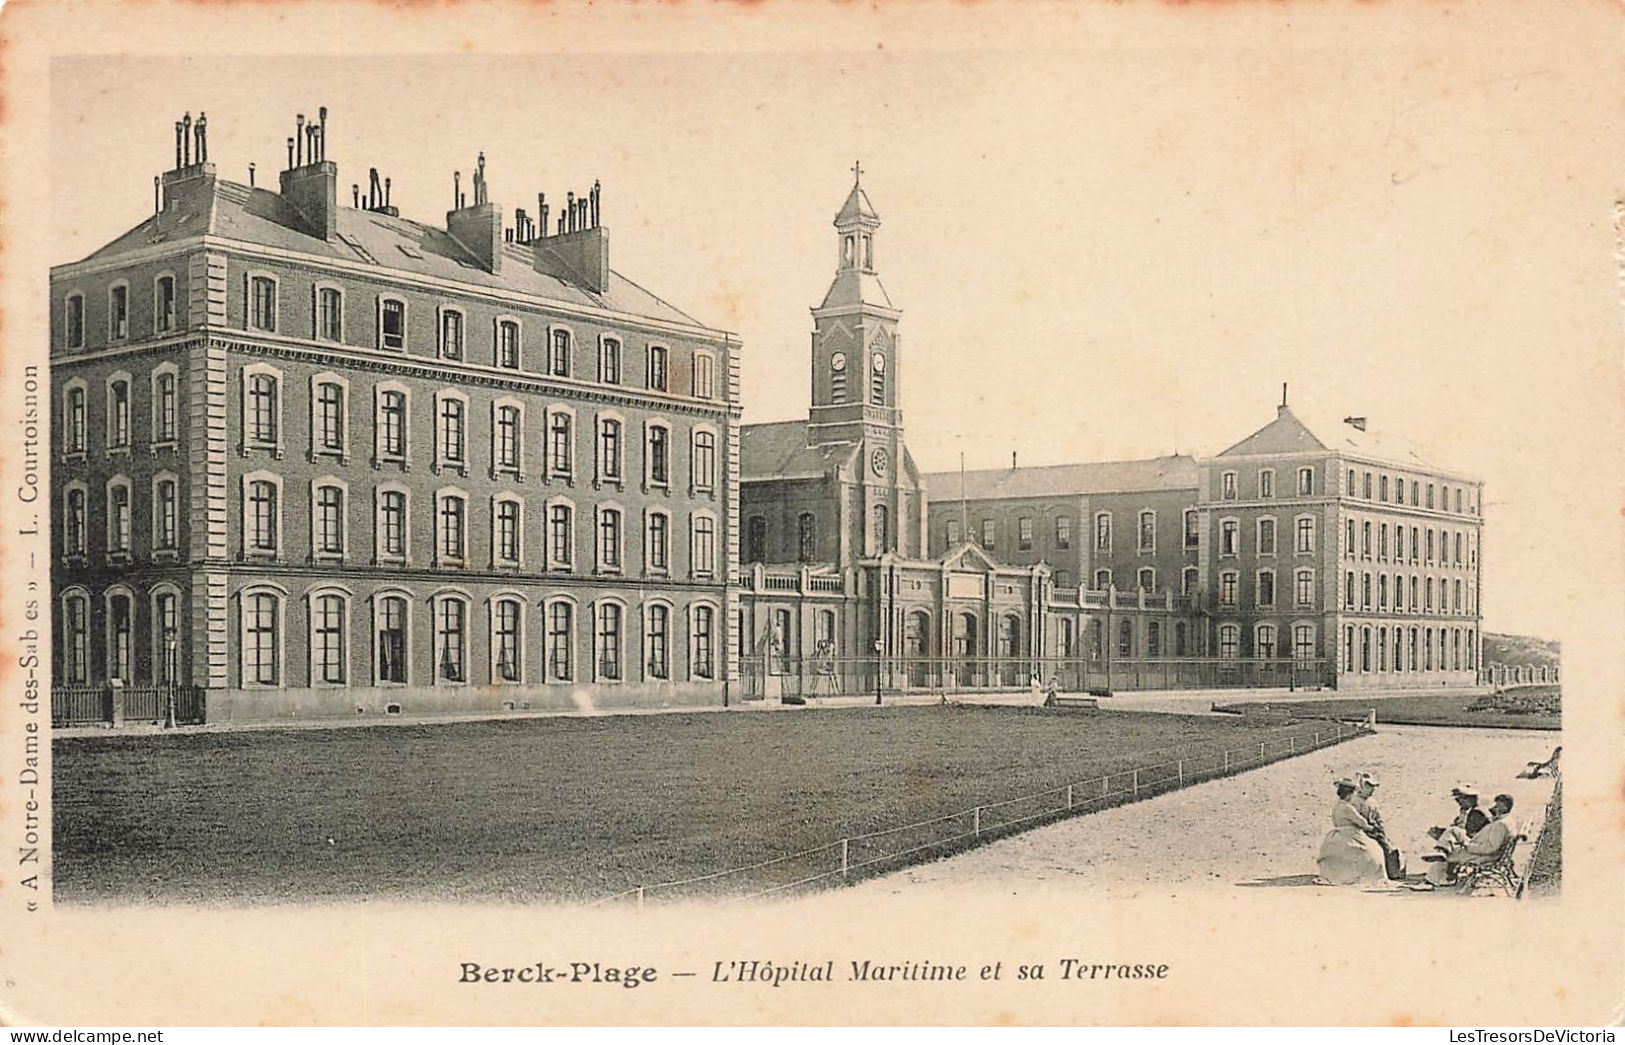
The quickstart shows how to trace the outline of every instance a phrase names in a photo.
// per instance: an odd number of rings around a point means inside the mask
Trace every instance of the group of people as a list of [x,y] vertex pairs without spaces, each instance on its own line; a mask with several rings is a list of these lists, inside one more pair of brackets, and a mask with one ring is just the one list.
[[[1337,799],[1332,810],[1332,828],[1322,842],[1317,863],[1320,878],[1333,885],[1350,885],[1362,882],[1405,879],[1405,867],[1399,851],[1392,843],[1373,798],[1379,783],[1373,773],[1363,772],[1352,778],[1340,778],[1335,784]],[[1450,825],[1431,828],[1420,851],[1425,870],[1421,880],[1410,885],[1424,891],[1453,883],[1462,865],[1489,863],[1499,855],[1512,837],[1505,820],[1515,804],[1510,794],[1496,795],[1488,813],[1479,807],[1478,789],[1469,784],[1458,784],[1451,793],[1458,810]]]

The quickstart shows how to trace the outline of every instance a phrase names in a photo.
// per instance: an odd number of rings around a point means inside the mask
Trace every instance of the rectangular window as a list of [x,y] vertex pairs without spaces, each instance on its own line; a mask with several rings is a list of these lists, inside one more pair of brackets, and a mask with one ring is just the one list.
[[1256,645],[1255,656],[1261,659],[1274,659],[1276,655],[1276,639],[1275,628],[1270,625],[1259,625],[1256,634]]
[[555,505],[549,509],[549,523],[550,559],[553,564],[567,568],[573,563],[573,546],[571,508],[565,505]]
[[65,427],[65,448],[68,453],[81,453],[86,450],[87,430],[86,393],[82,387],[75,387],[68,391]]
[[1378,552],[1377,557],[1379,562],[1383,562],[1387,560],[1389,551],[1389,528],[1387,523],[1383,523],[1379,525],[1378,538]]
[[405,555],[405,539],[406,495],[399,491],[386,491],[381,494],[380,509],[380,555],[399,558]]
[[1220,579],[1219,600],[1221,605],[1234,607],[1237,603],[1237,596],[1238,578],[1236,572],[1228,571],[1221,574]]
[[273,446],[278,442],[278,383],[276,377],[266,374],[253,374],[248,381],[248,406],[249,440],[255,444]]
[[263,552],[274,552],[277,547],[277,487],[269,481],[256,481],[250,484],[249,501],[249,542],[252,549]]
[[1069,549],[1072,537],[1072,521],[1070,516],[1056,516],[1055,523],[1055,541],[1057,549]]
[[518,407],[505,405],[497,408],[495,433],[496,439],[496,468],[506,471],[517,471],[519,467],[520,441],[520,415]]
[[176,320],[175,305],[175,285],[173,277],[165,276],[158,279],[155,286],[154,319],[155,330],[160,333],[168,332],[174,329]]
[[338,289],[324,287],[317,290],[317,314],[316,335],[318,339],[335,342],[342,341],[342,294]]
[[1262,607],[1269,607],[1275,605],[1275,575],[1273,571],[1266,570],[1260,572],[1257,579],[1257,604]]
[[668,351],[665,347],[657,345],[649,345],[648,352],[647,387],[652,390],[661,391],[668,391]]
[[517,322],[505,320],[497,324],[496,362],[499,367],[510,369],[520,369],[520,328]]
[[1314,473],[1312,468],[1300,468],[1297,473],[1297,491],[1299,496],[1310,496],[1313,492],[1313,479]]
[[1226,556],[1234,556],[1239,554],[1239,522],[1234,519],[1226,519],[1221,522],[1220,554]]
[[647,565],[652,570],[665,570],[669,568],[669,516],[662,514],[650,514],[648,521],[648,536],[646,552]]
[[1258,521],[1258,555],[1276,555],[1276,524],[1273,518],[1263,518]]
[[157,486],[155,533],[154,541],[157,548],[165,550],[175,550],[178,545],[178,506],[177,485],[174,480],[160,480]]
[[269,332],[276,331],[276,282],[268,277],[258,276],[250,279],[250,325],[252,329]]
[[321,554],[332,555],[340,554],[343,549],[343,514],[342,489],[330,485],[318,487],[316,503],[316,551]]
[[599,540],[601,565],[608,569],[618,569],[621,565],[621,515],[617,509],[604,508],[600,510]]
[[64,544],[65,553],[69,555],[83,555],[86,549],[85,534],[85,495],[82,490],[72,489],[67,492],[66,497]]
[[109,299],[109,337],[114,340],[126,338],[129,333],[128,300],[128,286],[119,285],[111,288]]
[[1311,553],[1314,549],[1314,519],[1310,517],[1300,517],[1296,522],[1296,542],[1295,546],[1298,553]]
[[378,434],[380,458],[404,459],[406,450],[405,438],[406,426],[406,393],[395,391],[386,391],[380,394]]
[[123,380],[113,381],[110,387],[109,404],[110,414],[108,424],[108,448],[128,447],[130,443],[130,396],[129,383]]
[[620,422],[613,420],[603,420],[600,426],[600,445],[599,458],[600,478],[615,481],[622,479],[621,428]]
[[947,546],[951,548],[959,543],[961,538],[960,524],[958,520],[950,519],[945,523],[945,542]]
[[448,309],[441,312],[441,329],[440,350],[442,358],[461,361],[464,357],[464,326],[462,313]]
[[465,462],[464,405],[461,400],[445,398],[440,403],[441,433],[440,458],[442,464],[460,465]]
[[1314,595],[1314,572],[1309,570],[1299,570],[1296,575],[1296,602],[1298,606],[1308,606],[1313,603]]
[[600,345],[599,377],[601,382],[609,384],[620,384],[622,380],[622,343],[616,338],[603,338]]
[[404,302],[393,299],[384,299],[380,305],[380,339],[382,348],[397,351],[404,351],[406,338],[406,314]]
[[990,550],[996,547],[996,522],[992,519],[982,519],[981,524],[981,542],[983,547]]
[[549,422],[549,433],[550,451],[549,470],[554,475],[567,478],[573,474],[573,452],[571,427],[572,423],[570,416],[562,412],[556,412],[551,415]]
[[67,651],[64,657],[66,680],[69,684],[82,684],[88,681],[88,633],[87,602],[82,596],[66,599],[64,629]]
[[75,294],[67,298],[66,307],[65,338],[67,348],[78,348],[84,346],[84,299],[82,295]]
[[1260,470],[1258,478],[1260,498],[1274,498],[1274,472],[1270,469]]
[[1155,550],[1155,512],[1147,510],[1139,512],[1138,523],[1138,550],[1143,552]]
[[1238,659],[1240,654],[1240,628],[1235,625],[1224,625],[1219,628],[1219,658],[1230,660]]
[[1184,547],[1188,549],[1195,548],[1199,545],[1199,514],[1194,510],[1187,510],[1184,514]]
[[1018,521],[1018,547],[1023,550],[1030,550],[1033,545],[1033,523],[1031,517],[1021,517]]
[[344,388],[335,382],[324,382],[318,386],[316,410],[317,422],[317,445],[323,452],[340,453],[344,447]]
[[703,492],[713,490],[715,483],[716,459],[716,436],[710,432],[700,431],[694,434],[692,467],[693,473],[692,481],[696,491]]
[[177,388],[176,375],[166,372],[157,376],[155,383],[155,401],[153,405],[154,419],[154,442],[174,442],[177,437]]
[[1112,543],[1112,516],[1108,513],[1099,513],[1095,519],[1095,551],[1110,551]]
[[706,515],[694,519],[694,532],[693,569],[696,574],[709,575],[714,574],[716,559],[716,522]]
[[130,487],[121,483],[111,487],[109,491],[109,551],[126,553],[130,550],[131,528]]
[[548,357],[548,372],[551,376],[568,377],[570,373],[570,362],[571,344],[570,333],[565,330],[554,330],[551,338]]
[[1227,500],[1237,499],[1237,476],[1235,472],[1224,472],[1221,476],[1221,498]]
[[651,427],[648,433],[648,481],[655,485],[666,485],[669,480],[669,431],[662,427]]
[[459,561],[465,556],[465,503],[461,497],[454,495],[446,495],[441,498],[440,513],[440,522],[441,536],[440,547],[443,557],[448,560]]
[[694,357],[694,395],[701,399],[714,399],[715,369],[715,360],[711,355],[704,353],[697,353]]

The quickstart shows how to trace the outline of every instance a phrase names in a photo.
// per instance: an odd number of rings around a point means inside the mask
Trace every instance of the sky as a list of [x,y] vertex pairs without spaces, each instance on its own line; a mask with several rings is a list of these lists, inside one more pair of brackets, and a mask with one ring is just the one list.
[[1218,452],[1272,419],[1283,381],[1305,418],[1358,415],[1486,483],[1485,627],[1551,635],[1571,596],[1551,582],[1551,542],[1571,512],[1615,511],[1617,470],[1598,487],[1553,479],[1553,467],[1572,469],[1577,418],[1609,466],[1617,463],[1621,331],[1612,208],[1619,181],[1595,143],[1618,138],[1619,104],[1562,57],[1512,33],[1477,34],[1440,21],[1427,49],[1374,16],[1368,32],[1333,34],[1275,19],[1246,34],[1080,34],[1061,47],[914,47],[886,35],[753,51],[314,58],[310,56],[58,59],[52,66],[51,215],[55,263],[79,259],[151,213],[153,175],[172,165],[174,120],[208,111],[210,155],[223,177],[273,186],[296,115],[330,107],[328,157],[338,163],[342,198],[377,165],[404,217],[443,224],[456,169],[467,178],[483,149],[491,199],[511,211],[601,182],[613,267],[704,322],[741,335],[746,421],[805,416],[811,316],[835,272],[834,218],[861,158],[864,186],[881,217],[876,267],[902,317],[899,389],[912,454],[924,470],[1025,464]]

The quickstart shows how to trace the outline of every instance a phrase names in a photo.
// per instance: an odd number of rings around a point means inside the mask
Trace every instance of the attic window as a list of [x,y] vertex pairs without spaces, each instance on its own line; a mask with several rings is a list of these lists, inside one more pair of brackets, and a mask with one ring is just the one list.
[[377,259],[368,252],[357,239],[345,233],[337,233],[338,238],[352,249],[357,255],[370,264],[378,264]]
[[403,244],[397,244],[397,248],[405,255],[409,257],[421,260],[424,256],[421,251],[414,246]]

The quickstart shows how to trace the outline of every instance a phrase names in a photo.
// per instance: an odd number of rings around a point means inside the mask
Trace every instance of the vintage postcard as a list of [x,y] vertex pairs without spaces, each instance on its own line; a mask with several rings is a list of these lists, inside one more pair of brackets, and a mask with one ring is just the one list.
[[1595,1026],[1618,1022],[1625,997],[1625,706],[1622,671],[1621,10],[1609,4],[332,5],[23,2],[0,11],[5,56],[0,646],[0,1020],[10,1025],[467,1024],[1388,1024]]

